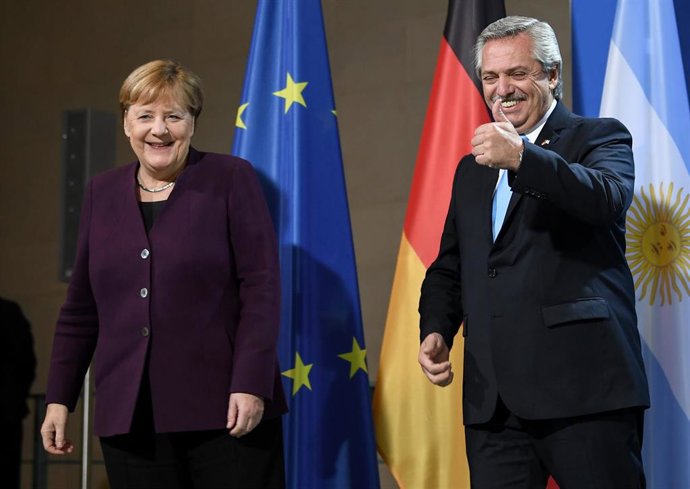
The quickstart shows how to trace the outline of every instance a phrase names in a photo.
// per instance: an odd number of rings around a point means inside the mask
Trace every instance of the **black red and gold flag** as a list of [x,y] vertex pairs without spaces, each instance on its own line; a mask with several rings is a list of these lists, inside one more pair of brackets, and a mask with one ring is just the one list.
[[453,175],[460,159],[471,150],[470,142],[476,127],[491,120],[481,93],[481,86],[474,69],[473,48],[477,36],[488,24],[505,15],[504,0],[450,0],[415,168],[388,311],[374,402],[374,411],[378,449],[401,488],[469,488],[469,473],[466,460],[461,408],[462,347],[454,349],[451,357],[458,380],[445,390],[435,387],[424,377],[417,362],[419,321],[417,310],[420,287],[426,270],[437,255],[441,233],[450,198]]

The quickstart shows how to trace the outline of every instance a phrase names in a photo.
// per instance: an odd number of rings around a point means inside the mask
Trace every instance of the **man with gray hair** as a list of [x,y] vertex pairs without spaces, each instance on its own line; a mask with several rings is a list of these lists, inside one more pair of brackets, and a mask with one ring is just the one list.
[[562,103],[561,57],[555,35],[549,24],[525,17],[508,17],[492,23],[480,34],[475,47],[475,65],[494,121],[478,127],[471,142],[473,152],[462,159],[455,174],[450,205],[437,258],[429,268],[421,290],[419,363],[431,382],[444,387],[454,379],[448,352],[461,325],[464,342],[463,413],[472,488],[543,488],[550,473],[562,488],[640,488],[646,486],[641,460],[643,410],[650,404],[637,327],[633,279],[625,258],[625,216],[633,197],[634,171],[631,133],[616,119],[587,119],[571,113]]

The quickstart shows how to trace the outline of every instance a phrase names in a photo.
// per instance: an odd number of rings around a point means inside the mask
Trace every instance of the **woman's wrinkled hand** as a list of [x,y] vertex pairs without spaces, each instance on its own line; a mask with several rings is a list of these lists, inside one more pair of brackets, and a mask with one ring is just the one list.
[[249,433],[258,425],[262,418],[264,410],[264,399],[247,393],[232,393],[229,397],[229,403],[227,417],[227,428],[231,436],[240,437]]
[[46,415],[40,431],[44,448],[48,453],[56,455],[62,455],[72,453],[75,448],[71,441],[65,438],[65,430],[67,425],[68,413],[69,415],[67,406],[60,404],[52,403],[47,405]]

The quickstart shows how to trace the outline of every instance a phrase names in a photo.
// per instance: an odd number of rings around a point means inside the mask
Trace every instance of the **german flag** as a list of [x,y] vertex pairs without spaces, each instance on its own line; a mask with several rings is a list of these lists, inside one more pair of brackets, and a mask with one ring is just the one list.
[[374,400],[374,412],[378,450],[402,489],[469,488],[469,473],[466,460],[461,408],[462,347],[456,347],[450,354],[457,380],[445,389],[434,386],[424,376],[417,361],[419,345],[419,315],[417,311],[420,289],[426,271],[437,255],[443,226],[449,203],[454,172],[461,157],[471,151],[470,141],[477,126],[490,121],[490,114],[483,100],[480,82],[474,71],[473,48],[477,36],[491,22],[505,16],[504,0],[449,0],[448,12],[418,154],[399,252],[386,323]]

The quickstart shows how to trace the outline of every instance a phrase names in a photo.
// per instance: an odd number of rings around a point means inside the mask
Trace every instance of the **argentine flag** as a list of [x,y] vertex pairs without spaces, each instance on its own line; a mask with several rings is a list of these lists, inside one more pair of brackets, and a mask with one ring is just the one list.
[[[609,47],[599,115],[620,119],[631,130],[636,168],[635,195],[627,217],[627,257],[635,280],[638,322],[651,393],[652,407],[646,414],[643,453],[648,486],[653,489],[690,488],[690,115],[673,0],[618,0]],[[575,79],[587,77],[587,53],[583,51],[586,41],[575,44],[588,27],[586,17],[580,15],[583,2],[575,2],[573,8],[574,49],[579,51],[583,61],[576,69]],[[586,107],[586,101],[576,101],[576,106]],[[599,53],[590,53],[594,61]]]

